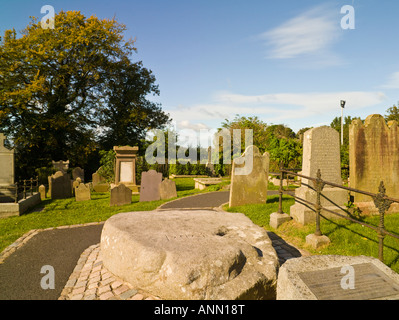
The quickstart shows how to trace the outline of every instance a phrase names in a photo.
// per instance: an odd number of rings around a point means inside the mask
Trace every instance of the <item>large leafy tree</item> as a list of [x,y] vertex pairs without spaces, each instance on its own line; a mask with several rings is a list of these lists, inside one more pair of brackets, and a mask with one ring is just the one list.
[[135,53],[134,40],[124,40],[125,26],[115,20],[101,19],[94,16],[87,18],[79,12],[61,12],[56,15],[53,29],[44,29],[35,17],[18,38],[15,30],[7,30],[0,42],[0,131],[4,132],[12,141],[17,151],[17,167],[27,174],[30,168],[44,166],[51,160],[69,159],[73,165],[84,166],[89,156],[100,142],[104,141],[105,145],[120,144],[137,144],[144,130],[162,125],[168,121],[168,116],[164,114],[158,105],[153,104],[145,99],[149,93],[158,94],[155,78],[140,62],[132,63],[129,58]]
[[399,124],[399,101],[396,107],[395,105],[394,105],[386,110],[385,120],[387,121],[396,120]]

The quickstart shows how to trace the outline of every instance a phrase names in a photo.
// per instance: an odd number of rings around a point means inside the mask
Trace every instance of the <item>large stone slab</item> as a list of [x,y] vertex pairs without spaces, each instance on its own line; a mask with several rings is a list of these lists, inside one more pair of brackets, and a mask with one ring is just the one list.
[[53,175],[48,177],[49,185],[49,189],[50,197],[53,199],[63,199],[72,197],[72,183],[69,174],[65,173],[62,171],[58,171]]
[[399,299],[399,275],[376,258],[364,256],[348,256],[327,255],[323,256],[314,256],[291,259],[285,262],[281,267],[279,271],[277,286],[277,300],[361,300],[384,299]]
[[132,200],[132,193],[131,189],[122,184],[117,185],[111,184],[110,199],[110,206],[119,206],[127,204],[131,204]]
[[262,156],[256,146],[248,146],[241,157],[234,159],[232,167],[229,207],[250,204],[266,203],[267,197],[268,176],[269,166],[269,153],[265,152]]
[[74,189],[75,191],[75,200],[79,202],[80,201],[84,201],[91,200],[91,196],[90,185],[88,184],[81,183]]
[[135,287],[165,299],[275,299],[276,274],[278,267],[277,255],[265,230],[255,224],[243,214],[222,212],[207,210],[185,211],[172,210],[168,211],[137,212],[121,213],[113,216],[106,221],[101,236],[101,253],[104,265],[109,271],[130,283]]

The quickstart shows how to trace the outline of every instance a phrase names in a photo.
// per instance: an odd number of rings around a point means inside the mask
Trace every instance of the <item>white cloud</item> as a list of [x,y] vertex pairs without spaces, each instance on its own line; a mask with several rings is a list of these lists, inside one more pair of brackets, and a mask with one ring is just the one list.
[[213,101],[209,104],[201,104],[184,107],[180,106],[176,109],[168,110],[174,120],[178,125],[178,129],[185,128],[197,130],[211,128],[215,122],[217,127],[226,119],[233,120],[236,114],[242,116],[257,116],[267,123],[283,123],[290,126],[303,119],[302,122],[307,123],[306,118],[317,117],[319,122],[332,121],[331,117],[340,112],[340,100],[346,100],[346,110],[358,110],[377,105],[385,99],[385,95],[381,92],[349,91],[351,92],[322,92],[300,93],[282,93],[258,95],[245,95],[228,92],[220,92],[213,97]]
[[265,41],[268,48],[267,58],[278,59],[287,59],[299,57],[306,57],[310,56],[315,63],[319,64],[332,65],[340,63],[340,59],[332,52],[330,47],[338,40],[340,34],[339,23],[337,23],[337,15],[334,14],[336,10],[326,6],[318,6],[287,21],[274,29],[264,32],[258,38]]
[[399,89],[399,72],[394,72],[389,78],[386,84],[382,85],[381,87],[389,89]]

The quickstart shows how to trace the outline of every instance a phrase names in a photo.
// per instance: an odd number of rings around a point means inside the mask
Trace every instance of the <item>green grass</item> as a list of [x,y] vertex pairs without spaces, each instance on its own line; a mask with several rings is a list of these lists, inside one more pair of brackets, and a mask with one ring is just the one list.
[[[0,252],[5,248],[27,232],[33,229],[41,229],[69,225],[104,221],[113,215],[121,212],[138,211],[148,211],[153,210],[162,204],[171,200],[165,200],[146,202],[139,202],[139,195],[132,195],[132,204],[115,207],[110,207],[110,193],[98,193],[92,192],[92,200],[86,201],[76,202],[74,198],[54,200],[48,199],[42,201],[42,203],[25,214],[18,216],[0,219]],[[175,178],[178,197],[182,197],[192,195],[201,191],[194,189],[194,181],[190,178]],[[43,208],[40,212],[34,211],[41,207]],[[200,192],[206,192],[206,189]]]
[[[294,245],[308,251],[312,254],[333,255],[346,255],[351,256],[362,255],[378,257],[378,240],[377,233],[373,230],[350,221],[343,219],[337,219],[331,220],[321,219],[321,229],[322,233],[330,238],[331,244],[322,248],[315,250],[306,244],[305,239],[307,235],[315,232],[315,224],[311,224],[303,226],[292,220],[283,224],[277,230],[269,226],[270,214],[277,211],[278,207],[278,196],[269,196],[266,204],[244,206],[229,208],[225,208],[226,211],[235,212],[241,212],[248,216],[254,223],[265,228],[267,230],[274,232]],[[384,242],[384,263],[397,272],[399,272],[399,240],[386,235]],[[395,234],[399,234],[399,214],[385,215],[385,228]],[[289,207],[294,204],[294,199],[288,196],[283,196],[283,211],[289,214]],[[362,219],[365,222],[371,225],[378,226],[379,216],[369,216]]]

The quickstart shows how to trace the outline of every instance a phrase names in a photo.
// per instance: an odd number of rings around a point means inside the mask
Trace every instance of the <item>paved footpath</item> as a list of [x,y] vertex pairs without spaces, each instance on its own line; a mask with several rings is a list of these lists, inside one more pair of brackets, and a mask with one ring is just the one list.
[[[71,226],[30,231],[7,248],[0,255],[0,300],[16,300],[21,299],[48,300],[151,300],[159,298],[137,289],[112,274],[103,266],[99,244],[103,223],[91,223],[91,224]],[[222,204],[228,202],[228,192],[222,191],[191,196],[167,203],[167,208],[164,204],[160,209],[176,209],[187,208],[188,203],[192,209],[201,208],[218,207]],[[284,263],[288,259],[308,254],[307,252],[297,249],[272,232],[267,232],[278,255],[280,264]],[[40,283],[45,274],[39,273],[44,265],[53,266],[55,275],[55,288],[45,290],[41,288]]]

